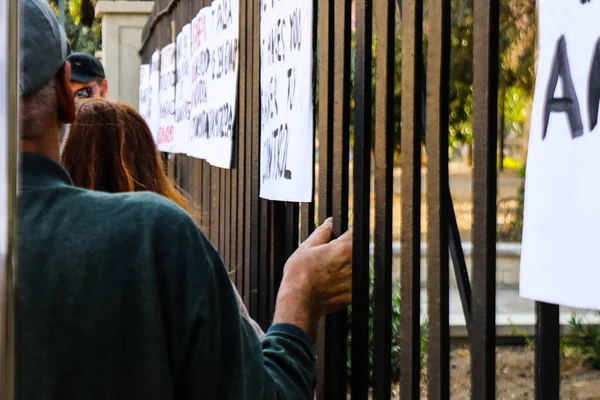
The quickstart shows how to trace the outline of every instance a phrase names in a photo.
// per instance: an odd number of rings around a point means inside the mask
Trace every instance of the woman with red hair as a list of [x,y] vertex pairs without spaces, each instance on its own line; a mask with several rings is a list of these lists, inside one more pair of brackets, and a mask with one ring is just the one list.
[[[145,121],[138,112],[128,105],[113,102],[99,98],[77,100],[76,105],[76,120],[71,126],[61,154],[61,162],[70,175],[75,186],[88,189],[113,193],[150,191],[166,197],[195,217],[196,213],[189,198],[182,194],[164,172],[161,158],[149,128]],[[253,326],[260,339],[265,335],[257,323],[250,318],[241,298],[236,290],[240,312]]]

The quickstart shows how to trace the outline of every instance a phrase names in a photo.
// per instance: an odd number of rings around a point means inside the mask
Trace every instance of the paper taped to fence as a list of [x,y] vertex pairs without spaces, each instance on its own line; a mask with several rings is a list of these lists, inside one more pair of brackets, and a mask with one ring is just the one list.
[[191,101],[192,97],[191,78],[192,43],[191,38],[191,24],[185,24],[177,37],[176,55],[177,79],[175,91],[175,127],[172,148],[172,153],[187,153],[191,126]]
[[153,135],[156,144],[158,142],[159,116],[160,110],[159,97],[160,65],[160,51],[156,50],[151,56],[150,71],[150,80],[149,82],[151,90],[150,111],[149,120],[148,124]]
[[274,200],[308,202],[312,201],[313,185],[313,150],[314,136],[312,79],[313,75],[313,1],[287,2],[264,2],[261,8],[260,33],[261,67],[261,154],[260,177],[260,197]]
[[139,100],[138,109],[140,114],[144,119],[150,127],[151,121],[151,106],[152,92],[150,84],[150,64],[144,64],[140,66]]
[[600,96],[600,1],[580,2],[557,0],[542,0],[539,4],[539,55],[527,161],[524,224],[520,278],[520,294],[524,297],[544,302],[591,309],[600,309],[600,298],[598,287],[600,280],[599,234],[600,224],[600,127],[598,121]]
[[208,108],[207,86],[209,77],[211,72],[209,67],[211,62],[209,40],[209,26],[213,20],[210,18],[211,10],[210,6],[200,10],[196,17],[192,21],[192,62],[191,85],[192,94],[191,111],[191,128],[188,155],[197,158],[206,159],[210,151],[207,132],[208,126],[207,112]]
[[205,159],[212,165],[223,168],[230,168],[231,163],[234,125],[235,121],[238,77],[239,4],[239,0],[216,0],[211,6],[202,9],[192,22],[192,48],[193,56],[192,89],[192,132],[189,155]]
[[175,74],[175,45],[172,42],[161,49],[160,66],[160,79],[159,88],[160,120],[157,138],[157,145],[159,150],[163,152],[171,152],[174,135],[175,113],[175,87],[176,83]]

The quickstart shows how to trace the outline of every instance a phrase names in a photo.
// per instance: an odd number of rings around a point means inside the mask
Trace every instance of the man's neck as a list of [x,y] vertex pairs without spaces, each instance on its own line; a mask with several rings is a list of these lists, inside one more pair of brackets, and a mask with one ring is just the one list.
[[60,163],[60,154],[58,136],[57,130],[54,130],[52,133],[38,136],[34,139],[22,139],[20,142],[20,148],[21,152],[29,152],[42,154]]
[[60,163],[60,152],[58,147],[54,150],[47,149],[45,146],[40,146],[36,143],[29,141],[21,141],[20,148],[21,152],[25,152],[38,153],[46,156]]

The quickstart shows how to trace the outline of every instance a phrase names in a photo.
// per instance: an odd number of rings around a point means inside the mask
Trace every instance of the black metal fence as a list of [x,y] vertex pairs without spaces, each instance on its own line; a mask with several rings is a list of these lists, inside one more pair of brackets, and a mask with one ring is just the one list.
[[[349,219],[349,190],[351,182],[354,238],[353,305],[351,323],[351,377],[346,377],[348,321],[345,311],[325,318],[319,329],[318,354],[319,379],[317,393],[319,399],[344,399],[350,391],[352,399],[367,399],[370,385],[375,399],[391,398],[393,183],[393,150],[395,130],[393,111],[395,36],[402,35],[401,99],[401,245],[400,394],[402,399],[420,399],[420,327],[421,162],[422,142],[427,144],[427,273],[428,315],[427,389],[429,399],[450,398],[449,264],[452,260],[469,335],[472,366],[472,399],[495,399],[496,385],[496,172],[499,0],[474,0],[473,123],[474,138],[473,195],[473,274],[468,276],[449,187],[448,154],[450,27],[450,0],[427,0],[428,37],[425,57],[423,42],[423,0],[366,0],[355,3],[354,112],[354,141],[350,149],[351,22],[352,0],[315,0],[315,125],[316,129],[315,202],[302,204],[267,201],[259,198],[260,117],[259,44],[260,0],[240,0],[239,92],[232,168],[228,170],[212,167],[206,162],[181,155],[167,156],[169,173],[201,208],[201,226],[221,253],[250,312],[264,328],[269,325],[285,260],[311,232],[317,222],[333,215],[335,235],[347,230]],[[559,399],[559,322],[557,306],[537,304],[536,399]],[[143,33],[142,59],[148,63],[153,51],[173,41],[175,36],[210,0],[157,0]],[[368,376],[370,240],[374,242],[373,374]],[[373,37],[377,37],[376,86],[372,91]],[[370,226],[370,206],[375,210],[374,226]],[[350,153],[353,181],[349,182]],[[402,24],[395,23],[399,12]]]

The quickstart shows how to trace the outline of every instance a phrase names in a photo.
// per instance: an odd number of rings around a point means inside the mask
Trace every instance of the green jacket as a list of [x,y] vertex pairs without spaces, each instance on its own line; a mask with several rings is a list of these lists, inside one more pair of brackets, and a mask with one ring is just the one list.
[[273,325],[261,344],[246,319],[241,317],[231,283],[218,253],[184,211],[170,201],[151,193],[108,194],[75,188],[66,172],[58,163],[41,155],[23,152],[21,160],[22,181],[19,191],[19,252],[17,322],[17,398],[21,400],[56,399],[312,399],[316,380],[314,348],[307,334],[296,326],[285,324]]

